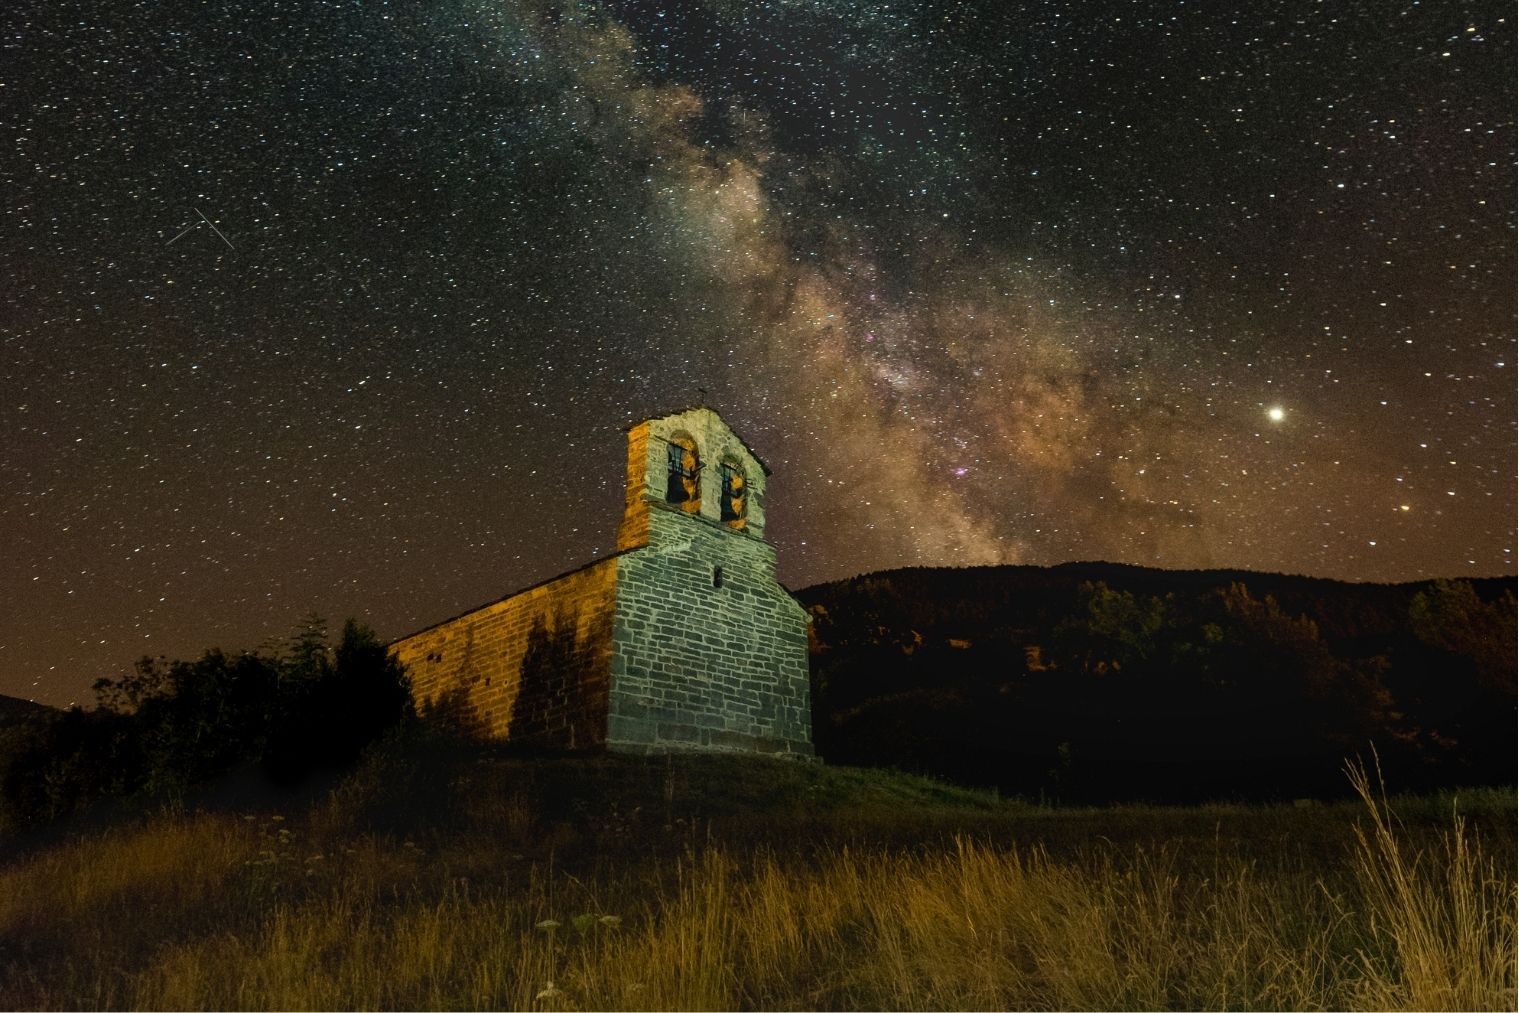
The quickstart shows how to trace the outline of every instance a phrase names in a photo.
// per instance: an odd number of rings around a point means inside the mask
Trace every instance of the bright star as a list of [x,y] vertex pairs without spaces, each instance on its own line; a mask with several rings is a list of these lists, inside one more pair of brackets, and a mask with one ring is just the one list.
[[1280,422],[1284,420],[1285,416],[1285,410],[1279,406],[1273,406],[1267,410],[1268,418],[1273,422]]

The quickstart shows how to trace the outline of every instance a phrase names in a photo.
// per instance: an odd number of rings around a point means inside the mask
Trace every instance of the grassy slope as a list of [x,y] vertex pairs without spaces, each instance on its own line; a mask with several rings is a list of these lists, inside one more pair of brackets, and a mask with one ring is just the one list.
[[[301,809],[166,813],[13,855],[0,872],[0,1005],[12,1007],[495,1008],[1513,1007],[1514,798],[1500,791],[1395,802],[1396,823],[1380,829],[1366,806],[1041,809],[918,778],[758,759],[516,758],[495,750],[413,742],[381,753],[335,791]],[[1471,823],[1458,839],[1450,829],[1457,810]]]

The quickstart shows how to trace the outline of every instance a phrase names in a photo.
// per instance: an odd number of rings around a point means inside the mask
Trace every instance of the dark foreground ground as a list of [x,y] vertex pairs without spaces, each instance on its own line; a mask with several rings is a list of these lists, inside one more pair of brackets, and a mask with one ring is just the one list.
[[0,1006],[11,1008],[1514,1008],[1514,793],[1495,789],[1383,800],[1376,784],[1356,803],[1048,808],[886,772],[743,758],[533,758],[417,735],[374,751],[357,773],[298,795],[268,792],[248,780],[146,815],[122,811],[39,838],[10,841],[0,874]]

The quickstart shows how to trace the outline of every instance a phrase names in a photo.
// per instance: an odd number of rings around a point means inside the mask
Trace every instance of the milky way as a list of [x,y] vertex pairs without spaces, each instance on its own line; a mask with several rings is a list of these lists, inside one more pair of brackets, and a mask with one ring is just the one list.
[[76,4],[25,2],[0,11],[0,692],[66,703],[141,655],[252,647],[288,632],[305,613],[358,617],[392,637],[612,551],[629,422],[700,401],[716,407],[773,466],[768,533],[790,586],[896,566],[1103,559],[1178,568],[1224,566],[1368,580],[1512,573],[1515,505],[1514,31],[1511,5],[1272,3],[535,3],[513,0]]

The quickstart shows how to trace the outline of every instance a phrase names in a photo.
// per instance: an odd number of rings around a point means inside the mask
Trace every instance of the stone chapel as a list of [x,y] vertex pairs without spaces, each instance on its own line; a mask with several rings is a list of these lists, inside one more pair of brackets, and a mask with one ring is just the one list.
[[812,756],[807,613],[776,579],[776,550],[764,539],[767,467],[713,410],[700,406],[637,423],[628,432],[626,501],[615,554],[397,640],[389,646],[410,674],[418,706],[442,709],[484,736],[553,747],[645,753],[678,750],[738,751]]

